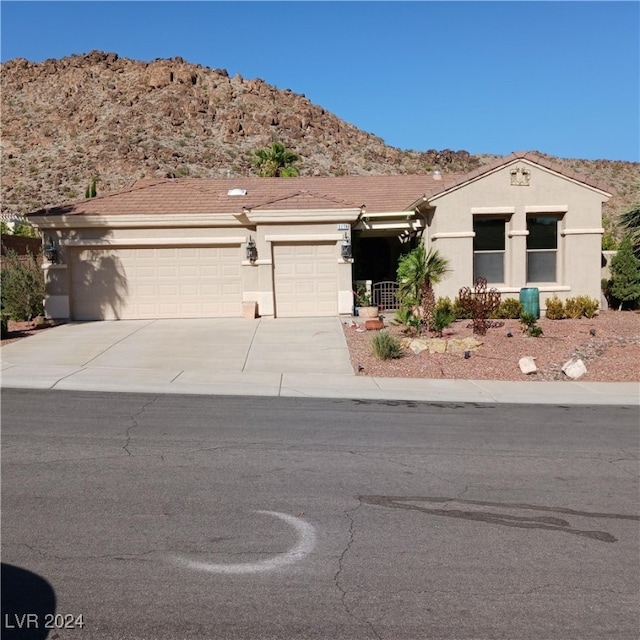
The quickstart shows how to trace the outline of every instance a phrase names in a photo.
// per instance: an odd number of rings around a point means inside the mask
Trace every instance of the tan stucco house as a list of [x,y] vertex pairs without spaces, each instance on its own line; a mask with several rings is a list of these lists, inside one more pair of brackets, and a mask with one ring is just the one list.
[[606,186],[565,170],[534,153],[517,152],[465,175],[432,173],[428,175],[144,180],[123,191],[31,213],[28,218],[41,232],[51,260],[44,262],[47,286],[45,305],[48,317],[81,320],[141,318],[241,317],[248,303],[256,302],[260,316],[295,317],[352,314],[354,280],[394,281],[398,257],[419,241],[438,250],[451,261],[452,274],[437,287],[437,295],[455,297],[461,287],[470,286],[480,274],[505,297],[517,297],[521,287],[538,287],[541,303],[555,293],[562,299],[584,294],[600,300],[602,204],[612,195]]

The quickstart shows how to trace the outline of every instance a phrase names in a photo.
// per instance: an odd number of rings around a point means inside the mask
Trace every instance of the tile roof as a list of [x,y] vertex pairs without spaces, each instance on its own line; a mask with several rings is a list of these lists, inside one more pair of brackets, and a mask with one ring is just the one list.
[[[369,213],[407,210],[423,196],[432,197],[490,172],[517,159],[525,159],[565,176],[611,194],[612,190],[607,185],[566,169],[560,165],[534,152],[514,152],[465,174],[445,173],[438,180],[433,174],[409,175],[272,178],[261,178],[253,176],[218,179],[143,179],[127,189],[89,199],[32,212],[29,216],[84,215],[106,216],[120,215],[235,214],[246,208],[264,211],[360,208],[363,204]],[[229,195],[229,191],[235,189],[246,190],[246,195]]]
[[453,177],[433,190],[429,194],[430,197],[440,194],[454,187],[459,186],[475,178],[479,177],[511,162],[518,159],[528,160],[534,163],[551,170],[566,177],[613,195],[613,189],[608,185],[603,182],[595,180],[577,172],[569,170],[559,163],[555,162],[532,151],[517,151],[503,157],[498,158],[491,162],[460,176]]
[[[143,180],[124,190],[73,203],[48,208],[29,214],[33,216],[50,215],[100,215],[226,214],[240,212],[244,207],[261,211],[315,209],[354,209],[365,205],[368,212],[402,211],[409,207],[413,201],[437,187],[447,178],[457,178],[459,174],[445,174],[440,181],[427,174],[413,175],[274,178],[242,177],[218,179],[166,179],[155,181]],[[228,192],[233,189],[246,190],[246,195],[229,196]]]

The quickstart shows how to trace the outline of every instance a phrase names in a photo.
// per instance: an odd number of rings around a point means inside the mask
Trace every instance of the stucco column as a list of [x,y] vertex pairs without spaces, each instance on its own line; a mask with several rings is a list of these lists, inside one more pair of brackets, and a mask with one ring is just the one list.
[[48,262],[43,262],[42,266],[45,284],[45,296],[44,301],[45,317],[52,319],[66,320],[70,318],[70,310],[68,272],[67,264],[55,264]]
[[507,271],[505,275],[505,286],[521,288],[526,286],[527,276],[526,258],[527,238],[529,232],[525,229],[515,229],[507,233],[508,246],[507,257]]

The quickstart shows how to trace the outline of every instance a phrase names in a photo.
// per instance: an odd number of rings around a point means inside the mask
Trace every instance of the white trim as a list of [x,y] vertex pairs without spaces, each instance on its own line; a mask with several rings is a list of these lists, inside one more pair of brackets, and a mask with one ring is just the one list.
[[534,213],[567,213],[569,209],[568,205],[532,205],[530,206],[525,206],[525,214]]
[[243,223],[237,220],[234,214],[169,214],[161,215],[147,214],[98,215],[80,214],[71,215],[37,216],[29,216],[27,220],[42,229],[81,228],[109,227],[113,228],[186,227],[216,227],[243,226]]
[[361,219],[366,221],[367,218],[376,218],[399,217],[406,217],[408,220],[416,216],[416,212],[412,210],[406,210],[408,211],[389,212],[363,213],[360,217]]
[[494,207],[471,207],[471,213],[475,215],[480,214],[515,214],[516,208],[511,206],[498,206]]
[[[527,285],[526,284],[526,288],[537,288],[540,293],[561,292],[566,292],[571,291],[571,287],[564,285],[547,285],[541,286],[532,284],[531,286]],[[520,293],[521,288],[525,288],[524,284],[523,287],[503,286],[498,286],[494,287],[502,294],[513,293]]]
[[247,242],[247,236],[236,236],[234,237],[214,237],[166,238],[130,238],[113,240],[105,239],[62,239],[61,245],[67,247],[99,247],[106,246],[115,248],[120,247],[126,247],[139,246],[144,247],[167,246],[205,246],[238,245]]
[[413,220],[401,222],[377,222],[369,223],[363,219],[361,222],[362,226],[360,228],[360,224],[355,227],[356,230],[385,230],[390,229],[413,230],[423,228],[420,220]]
[[549,293],[552,292],[566,292],[571,291],[571,287],[567,285],[561,285],[550,283],[545,284],[541,285],[536,283],[527,283],[525,288],[537,288],[541,294],[543,292]]
[[604,228],[587,228],[583,229],[565,229],[560,232],[560,236],[571,235],[582,235],[595,234],[602,235],[604,232]]
[[246,213],[247,218],[250,224],[264,223],[269,222],[312,222],[316,223],[321,222],[355,222],[362,211],[358,208],[356,209],[334,209],[320,210],[316,209],[300,210],[273,210],[267,211],[251,210]]
[[272,265],[272,260],[270,259],[259,259],[252,262],[248,260],[242,260],[241,264],[243,265],[241,266],[253,266],[268,265]]
[[531,233],[527,230],[513,230],[508,232],[507,233],[508,237],[527,236]]
[[320,234],[313,234],[309,233],[307,234],[271,234],[265,235],[265,241],[270,242],[322,242],[339,241],[344,239],[344,233]]
[[436,233],[431,235],[431,239],[434,240],[441,238],[475,238],[475,232],[445,232],[443,233]]

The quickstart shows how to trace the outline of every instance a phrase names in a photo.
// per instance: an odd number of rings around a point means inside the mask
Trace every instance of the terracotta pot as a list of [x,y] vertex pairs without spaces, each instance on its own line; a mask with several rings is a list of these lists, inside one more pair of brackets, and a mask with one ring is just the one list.
[[378,306],[370,306],[368,307],[359,307],[358,316],[364,318],[378,318],[379,314]]
[[365,321],[364,326],[367,331],[376,330],[380,330],[384,328],[384,324],[381,320],[377,319],[371,319]]

